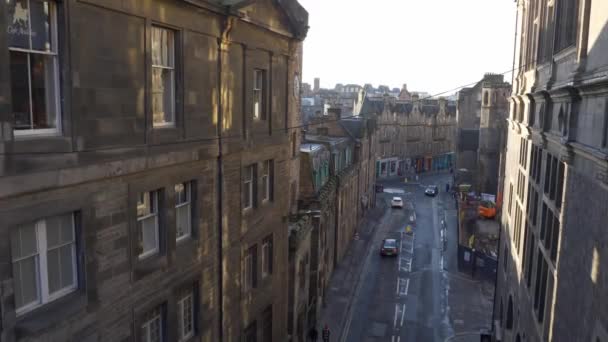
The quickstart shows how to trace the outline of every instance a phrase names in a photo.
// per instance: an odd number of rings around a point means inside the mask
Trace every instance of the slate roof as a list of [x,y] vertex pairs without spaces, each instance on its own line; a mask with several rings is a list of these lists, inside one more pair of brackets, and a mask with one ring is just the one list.
[[365,98],[362,105],[359,115],[363,115],[378,114],[382,113],[384,108],[384,100],[382,99],[375,99]]
[[410,114],[413,108],[413,104],[410,102],[396,102],[391,108],[391,112],[394,112],[402,114]]
[[350,135],[355,138],[363,138],[365,131],[365,127],[366,121],[362,119],[352,118],[354,119],[344,119],[339,121],[339,124],[346,130],[347,130]]

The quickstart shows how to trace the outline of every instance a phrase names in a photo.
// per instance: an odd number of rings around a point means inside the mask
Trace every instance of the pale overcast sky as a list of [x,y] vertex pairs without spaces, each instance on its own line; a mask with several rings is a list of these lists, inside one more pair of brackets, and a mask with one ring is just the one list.
[[515,15],[516,5],[512,0],[298,0],[308,10],[310,30],[304,44],[303,81],[312,84],[314,77],[321,77],[321,87],[333,88],[336,83],[373,84],[375,88],[380,84],[401,88],[402,83],[408,83],[408,90],[425,91],[434,94],[481,79],[485,72],[503,72],[512,69]]

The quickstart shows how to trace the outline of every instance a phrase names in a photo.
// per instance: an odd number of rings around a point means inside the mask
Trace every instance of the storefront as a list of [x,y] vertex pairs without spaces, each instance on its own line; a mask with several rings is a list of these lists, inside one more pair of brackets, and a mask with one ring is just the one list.
[[399,167],[399,160],[395,157],[393,158],[389,158],[378,160],[376,163],[376,173],[378,178],[394,177],[398,175]]
[[432,166],[432,170],[437,171],[448,170],[452,167],[453,163],[453,153],[449,153],[440,155],[433,157]]

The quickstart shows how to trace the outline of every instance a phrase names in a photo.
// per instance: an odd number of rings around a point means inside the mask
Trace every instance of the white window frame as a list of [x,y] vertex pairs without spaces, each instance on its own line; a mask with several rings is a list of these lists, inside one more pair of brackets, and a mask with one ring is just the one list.
[[270,256],[271,255],[270,251],[272,250],[272,238],[271,240],[272,235],[263,240],[262,245],[262,278],[266,278],[268,276],[272,274],[270,270],[267,266],[268,266],[268,260],[267,260]]
[[[31,122],[33,125],[33,111],[31,77],[30,54],[36,54],[52,56],[53,60],[52,66],[53,70],[52,74],[53,80],[53,93],[55,106],[55,127],[42,129],[13,129],[13,133],[15,137],[41,136],[48,135],[57,135],[61,134],[61,100],[59,95],[60,87],[58,67],[59,67],[57,49],[58,51],[57,14],[56,3],[50,0],[46,1],[49,5],[49,15],[51,39],[51,44],[50,51],[44,51],[31,49],[32,45],[30,34],[30,49],[18,48],[9,46],[8,50],[11,51],[27,53],[28,59],[28,74],[30,113]],[[31,10],[30,2],[33,0],[26,0],[28,5],[28,19],[29,29],[31,33]]]
[[262,175],[262,179],[264,190],[263,202],[264,201],[269,201],[271,197],[270,195],[271,193],[271,173],[272,175],[271,168],[271,164],[272,166],[271,160],[266,160],[263,162]]
[[[160,123],[154,123],[154,117],[153,106],[151,106],[152,116],[152,124],[153,128],[166,128],[175,127],[176,123],[176,105],[175,103],[176,95],[175,58],[176,37],[176,33],[174,30],[158,25],[152,25],[152,30],[157,29],[169,32],[171,36],[169,58],[172,65],[163,65],[153,64],[152,60],[151,65],[152,70],[157,69],[167,70],[170,71],[171,77],[170,97],[171,121]],[[152,40],[151,41],[151,50],[154,45]],[[153,87],[150,92],[153,94]],[[151,40],[153,39],[151,35]]]
[[143,342],[151,342],[151,327],[154,321],[158,321],[159,333],[159,340],[164,342],[164,317],[163,310],[162,306],[158,306],[151,310],[154,311],[159,311],[149,319],[143,322],[141,326],[142,330],[142,334],[141,338]]
[[[177,305],[178,307],[178,335],[179,341],[185,341],[194,336],[195,332],[195,316],[194,306],[195,304],[194,299],[194,295],[193,291],[189,291],[186,295],[182,296],[178,301]],[[190,322],[189,322],[191,329],[190,331],[186,331],[187,324],[184,323],[185,312],[187,301],[191,302],[190,303],[189,313],[190,315]]]
[[245,203],[244,208],[245,209],[249,209],[253,207],[253,194],[254,190],[253,183],[254,174],[253,169],[253,165],[249,165],[245,167],[245,178],[243,182],[244,188],[245,189],[249,189],[248,203]]
[[[159,212],[158,199],[160,191],[158,190],[154,190],[150,191],[147,191],[142,194],[150,196],[150,204],[155,210],[155,211],[140,217],[138,215],[137,220],[138,223],[137,228],[138,230],[144,228],[139,222],[143,221],[149,218],[154,217],[155,221],[155,229],[154,229],[156,245],[154,249],[149,251],[143,251],[138,255],[138,259],[141,260],[151,256],[159,253],[160,249],[160,243],[159,239],[160,235],[159,228]],[[139,230],[138,235],[139,237]],[[137,242],[140,243],[140,241]]]
[[179,242],[189,238],[192,236],[192,227],[193,229],[192,220],[192,212],[193,202],[192,198],[193,184],[192,180],[187,182],[181,183],[184,187],[184,191],[186,194],[186,201],[182,203],[178,203],[177,196],[176,197],[175,212],[176,210],[176,224],[177,226],[178,213],[178,209],[182,207],[188,206],[189,209],[188,212],[189,213],[188,218],[187,230],[184,235],[180,236],[177,235],[177,229],[176,232],[176,241]]
[[[10,260],[12,264],[33,257],[35,258],[36,281],[36,287],[38,294],[38,300],[19,308],[16,308],[16,315],[19,316],[24,314],[66,295],[73,292],[77,289],[77,284],[78,272],[76,258],[76,241],[74,215],[72,212],[71,216],[72,220],[71,224],[73,240],[54,247],[49,250],[47,243],[46,218],[36,221],[35,226],[37,254],[30,255]],[[72,256],[72,269],[74,270],[72,282],[72,285],[64,288],[52,294],[49,293],[49,284],[47,255],[49,251],[63,247],[69,244],[72,244],[71,252]]]
[[[265,88],[266,70],[262,69],[254,69],[253,82],[253,118],[257,120],[266,120],[265,105],[265,96],[264,92]],[[259,96],[259,102],[257,101]]]

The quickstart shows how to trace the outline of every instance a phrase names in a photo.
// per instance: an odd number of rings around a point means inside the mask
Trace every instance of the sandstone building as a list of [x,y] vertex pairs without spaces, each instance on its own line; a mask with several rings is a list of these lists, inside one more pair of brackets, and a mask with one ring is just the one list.
[[501,149],[506,140],[506,120],[509,108],[508,101],[510,94],[510,84],[503,81],[505,76],[498,74],[486,74],[476,85],[470,88],[464,88],[458,93],[457,114],[456,161],[457,176],[464,172],[459,170],[466,169],[471,175],[473,190],[480,193],[497,194],[498,186],[498,177],[500,162],[499,158]]
[[[422,99],[415,93],[410,100],[400,100],[390,96],[376,97],[365,97],[357,114],[363,117],[376,118],[378,126],[376,160],[376,175],[380,178],[428,171],[447,170],[453,166],[454,137],[456,124],[456,104],[443,99]],[[411,96],[403,92],[403,97]]]
[[0,125],[0,341],[286,341],[288,324],[288,215],[294,211],[299,178],[299,131],[291,128],[298,124],[299,88],[303,40],[306,34],[308,14],[295,0],[274,1],[180,0],[13,0],[0,2]]
[[608,341],[608,260],[606,223],[608,219],[608,62],[608,2],[587,0],[531,1],[519,0],[517,4],[518,18],[516,37],[515,69],[510,114],[507,121],[508,129],[504,175],[504,202],[501,221],[501,244],[494,315],[497,335],[504,341]]

